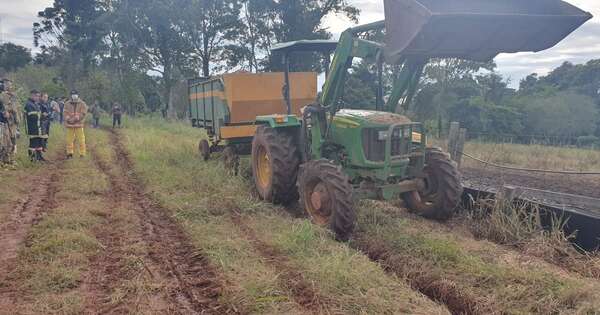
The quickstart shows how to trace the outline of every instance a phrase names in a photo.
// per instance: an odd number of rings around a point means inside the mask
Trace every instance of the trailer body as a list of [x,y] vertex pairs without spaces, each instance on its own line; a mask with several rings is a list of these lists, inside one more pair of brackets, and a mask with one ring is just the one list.
[[[210,78],[202,78],[192,79],[188,81],[189,103],[189,112],[192,126],[205,129],[210,139],[211,147],[230,143],[250,143],[256,130],[256,120],[258,116],[273,115],[287,115],[287,109],[284,97],[284,89],[285,81],[283,72],[273,72],[269,73],[232,73]],[[317,74],[313,72],[296,72],[290,74],[290,86],[291,110],[293,115],[300,115],[300,108],[315,102],[317,97]]]

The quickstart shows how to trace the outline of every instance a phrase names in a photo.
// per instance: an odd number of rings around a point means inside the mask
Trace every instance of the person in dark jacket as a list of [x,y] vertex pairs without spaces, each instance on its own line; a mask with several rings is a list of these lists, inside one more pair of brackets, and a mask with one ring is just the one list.
[[27,133],[29,137],[29,156],[32,161],[45,161],[42,153],[43,151],[43,142],[44,136],[42,124],[42,112],[40,104],[40,92],[32,89],[30,98],[29,98],[25,107],[25,112],[27,127]]
[[113,105],[112,109],[113,123],[113,127],[114,129],[117,124],[120,129],[121,127],[121,122],[122,110],[120,104],[115,102]]
[[46,137],[42,138],[43,147],[43,151],[46,152],[48,148],[48,141],[50,130],[52,110],[51,105],[49,101],[49,97],[47,93],[41,93],[40,108],[42,113],[42,117],[41,122],[43,135]]

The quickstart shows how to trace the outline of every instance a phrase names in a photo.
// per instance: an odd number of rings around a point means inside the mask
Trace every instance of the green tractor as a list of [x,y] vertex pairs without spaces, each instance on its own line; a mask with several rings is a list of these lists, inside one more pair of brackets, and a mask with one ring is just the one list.
[[[423,125],[396,113],[406,108],[417,91],[424,67],[431,58],[453,58],[487,61],[502,53],[543,50],[552,47],[592,17],[590,14],[559,0],[385,0],[385,21],[351,28],[342,33],[338,42],[318,41],[301,41],[281,44],[272,49],[284,55],[286,81],[283,90],[290,115],[270,115],[257,117],[257,128],[252,144],[251,162],[255,186],[261,198],[278,204],[287,204],[298,200],[316,224],[329,227],[339,240],[348,240],[355,225],[355,201],[362,199],[390,200],[402,197],[410,210],[428,218],[444,220],[452,216],[461,198],[462,190],[459,171],[448,155],[437,148],[428,147]],[[319,100],[303,109],[300,119],[289,110],[289,54],[299,51],[323,52],[327,58],[335,50]],[[379,92],[373,101],[375,110],[350,110],[341,107],[347,73],[355,58],[362,58],[378,66]],[[390,93],[384,97],[381,78],[384,63],[396,65],[400,68]],[[367,40],[364,34],[385,31],[385,43]]]

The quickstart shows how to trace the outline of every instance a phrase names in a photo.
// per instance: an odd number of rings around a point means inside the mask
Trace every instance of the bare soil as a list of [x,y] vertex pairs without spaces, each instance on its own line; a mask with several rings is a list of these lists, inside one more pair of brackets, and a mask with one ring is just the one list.
[[[592,175],[574,175],[531,173],[521,171],[503,170],[495,168],[483,168],[463,167],[461,171],[464,183],[472,188],[493,191],[504,185],[512,185],[532,188],[545,191],[549,191],[567,194],[577,195],[594,198],[600,198],[600,176]],[[580,209],[590,211],[600,216],[600,205],[595,205],[594,200],[583,200],[580,198],[571,198],[567,196],[555,195],[533,190],[527,190],[523,193],[523,197],[539,201],[553,205],[565,205],[576,209]]]
[[34,175],[26,179],[24,185],[30,187],[29,192],[26,197],[13,205],[13,209],[8,221],[0,226],[0,310],[14,309],[14,300],[19,294],[19,289],[17,285],[11,278],[14,273],[19,248],[25,244],[27,236],[31,228],[39,222],[49,212],[57,206],[55,196],[59,188],[59,183],[61,176],[61,172],[60,167],[65,157],[61,157],[58,161],[52,162],[48,162],[48,171],[44,173]]
[[179,313],[228,314],[240,312],[231,306],[222,304],[219,299],[223,290],[223,281],[215,267],[211,265],[203,253],[193,246],[190,240],[170,214],[169,210],[163,207],[145,192],[143,183],[137,177],[133,168],[133,163],[117,133],[111,130],[110,137],[112,146],[115,151],[117,160],[116,167],[116,173],[122,177],[122,185],[111,180],[116,192],[121,198],[127,197],[131,203],[135,205],[135,211],[140,221],[142,233],[141,237],[148,249],[148,262],[156,267],[151,270],[156,270],[155,277],[162,277],[167,284],[169,293],[169,301],[173,306],[170,310]]

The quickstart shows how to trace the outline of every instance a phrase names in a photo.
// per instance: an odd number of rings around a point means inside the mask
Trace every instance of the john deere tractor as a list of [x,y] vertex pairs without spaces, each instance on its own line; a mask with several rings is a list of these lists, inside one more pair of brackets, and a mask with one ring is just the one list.
[[[355,225],[355,201],[361,199],[388,200],[401,197],[410,209],[428,218],[443,220],[450,218],[459,202],[462,190],[459,173],[454,162],[441,149],[428,147],[423,125],[397,113],[407,106],[417,91],[424,67],[431,58],[456,58],[488,62],[500,53],[535,52],[552,47],[592,17],[590,14],[559,0],[385,0],[385,20],[348,29],[341,36],[338,42],[318,41],[300,41],[278,45],[273,51],[282,53],[286,62],[284,93],[289,115],[269,115],[256,117],[257,129],[252,142],[252,168],[255,185],[261,197],[275,203],[285,204],[298,200],[316,224],[329,227],[340,241],[348,239]],[[330,65],[322,92],[318,101],[305,107],[300,117],[292,114],[290,102],[289,65],[290,54],[299,51],[323,52],[327,58],[334,49],[335,53]],[[355,58],[361,58],[378,66],[379,92],[373,101],[375,110],[352,110],[343,108],[344,87],[348,71]],[[396,65],[400,68],[390,93],[384,95],[381,78],[384,63]],[[367,40],[365,34],[384,31],[386,39],[382,42]]]

